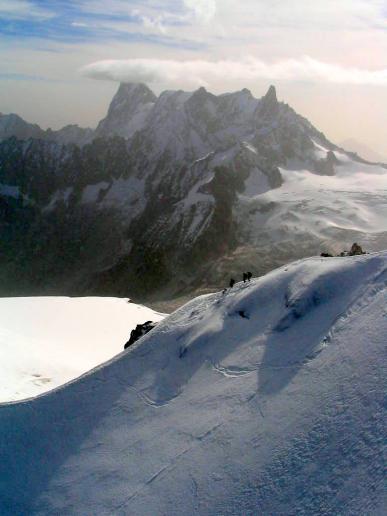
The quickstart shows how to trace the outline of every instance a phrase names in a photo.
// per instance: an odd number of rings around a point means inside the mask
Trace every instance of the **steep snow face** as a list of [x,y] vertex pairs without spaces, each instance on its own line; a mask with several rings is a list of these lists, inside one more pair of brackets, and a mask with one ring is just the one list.
[[381,514],[385,505],[383,443],[386,436],[384,394],[386,386],[385,353],[387,282],[387,252],[353,258],[311,259],[295,262],[248,284],[239,283],[229,291],[197,298],[161,322],[157,328],[116,359],[67,386],[36,399],[0,407],[0,435],[1,457],[0,509],[2,514],[71,514],[265,514]]
[[77,377],[120,353],[132,330],[135,326],[148,320],[159,321],[164,316],[144,306],[128,303],[128,299],[103,298],[29,297],[31,298],[0,298],[0,402],[22,399],[37,395],[59,386]]

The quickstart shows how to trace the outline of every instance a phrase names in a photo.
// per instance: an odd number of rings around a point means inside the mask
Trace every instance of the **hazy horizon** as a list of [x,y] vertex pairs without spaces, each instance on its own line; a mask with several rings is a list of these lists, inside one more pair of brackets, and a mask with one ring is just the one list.
[[387,36],[387,9],[384,1],[342,0],[339,4],[331,0],[311,3],[304,0],[290,0],[285,3],[247,0],[242,5],[234,0],[200,0],[136,1],[113,0],[108,3],[98,0],[0,0],[0,55],[3,65],[0,74],[0,113],[15,112],[30,122],[55,129],[71,123],[93,127],[105,116],[109,103],[121,80],[145,82],[156,94],[165,89],[193,90],[202,85],[216,94],[248,88],[256,98],[264,95],[271,83],[276,86],[279,99],[289,104],[298,112],[307,118],[334,143],[354,138],[382,156],[387,157]]

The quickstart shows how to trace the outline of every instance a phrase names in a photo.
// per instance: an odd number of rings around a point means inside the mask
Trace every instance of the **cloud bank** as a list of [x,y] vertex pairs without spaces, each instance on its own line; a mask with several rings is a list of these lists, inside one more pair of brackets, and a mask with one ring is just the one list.
[[340,84],[387,86],[387,68],[375,70],[357,68],[322,62],[307,56],[297,59],[288,59],[270,63],[251,57],[240,60],[220,60],[216,61],[200,60],[190,60],[186,61],[151,59],[104,60],[92,63],[82,68],[80,73],[90,78],[123,82],[138,82],[167,84],[172,87],[209,86],[214,82],[243,80],[248,82],[260,79],[317,82],[324,82]]

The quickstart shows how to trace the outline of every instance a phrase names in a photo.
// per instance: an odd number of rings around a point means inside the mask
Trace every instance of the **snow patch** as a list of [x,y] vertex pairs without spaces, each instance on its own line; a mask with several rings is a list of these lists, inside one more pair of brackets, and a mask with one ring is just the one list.
[[28,297],[30,298],[0,298],[0,401],[16,400],[36,395],[68,382],[120,353],[129,337],[131,329],[147,320],[160,321],[164,316],[144,306],[128,303],[128,299],[104,298]]
[[95,184],[87,185],[84,189],[82,193],[82,197],[81,202],[84,203],[92,203],[97,202],[99,196],[101,192],[102,191],[107,189],[109,185],[109,183],[105,181],[101,181],[101,182]]

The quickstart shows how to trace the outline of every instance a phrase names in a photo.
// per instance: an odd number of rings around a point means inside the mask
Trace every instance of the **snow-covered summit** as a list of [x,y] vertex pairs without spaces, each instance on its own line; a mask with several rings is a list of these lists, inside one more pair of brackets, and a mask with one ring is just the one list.
[[383,445],[386,435],[384,395],[386,386],[385,363],[387,252],[353,258],[311,259],[295,262],[248,284],[239,283],[230,291],[197,298],[164,320],[157,328],[120,356],[74,382],[34,400],[0,406],[0,513],[5,514],[220,514],[382,514],[385,506]]

